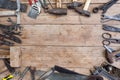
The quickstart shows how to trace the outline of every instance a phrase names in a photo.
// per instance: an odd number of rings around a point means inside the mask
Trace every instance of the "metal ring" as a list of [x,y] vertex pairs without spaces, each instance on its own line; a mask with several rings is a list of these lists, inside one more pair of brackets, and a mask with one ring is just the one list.
[[107,46],[110,45],[111,42],[108,40],[104,40],[103,39],[102,44]]
[[93,8],[93,13],[98,13],[99,9],[100,8],[97,7]]
[[111,34],[107,33],[103,33],[102,36],[104,39],[109,39],[113,36]]

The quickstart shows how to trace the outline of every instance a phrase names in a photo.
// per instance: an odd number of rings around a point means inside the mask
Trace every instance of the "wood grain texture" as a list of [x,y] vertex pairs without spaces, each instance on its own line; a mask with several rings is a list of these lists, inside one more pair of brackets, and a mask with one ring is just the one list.
[[54,67],[52,66],[57,65],[65,67],[72,67],[76,68],[75,67],[85,68],[89,69],[94,67],[92,66],[96,66],[99,65],[103,62],[105,61],[104,54],[104,48],[100,47],[67,47],[51,46],[22,46],[21,48],[20,46],[22,54],[21,59],[22,59],[21,66],[36,66],[40,68],[49,67]]
[[20,67],[21,65],[21,57],[20,59],[22,52],[21,54],[21,50],[20,47],[10,47],[10,63],[11,67]]
[[[52,45],[69,46],[102,46],[102,40],[103,42],[102,33],[108,32],[103,30],[102,31],[102,26],[100,25],[23,25],[26,32],[26,38],[22,39],[23,43],[19,45],[31,45],[29,46],[36,45]],[[114,38],[116,38],[120,39],[119,33],[109,32]],[[111,46],[119,46],[119,44],[117,44],[111,43]],[[115,25],[116,27],[120,27],[119,25]]]

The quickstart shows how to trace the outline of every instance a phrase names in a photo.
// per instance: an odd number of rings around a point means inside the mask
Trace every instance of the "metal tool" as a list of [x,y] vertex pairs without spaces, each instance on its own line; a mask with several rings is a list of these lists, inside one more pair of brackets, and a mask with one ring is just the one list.
[[26,74],[30,69],[30,67],[26,67],[22,73],[21,74],[18,80],[23,80],[23,79]]
[[5,58],[6,59],[2,59],[4,63],[7,68],[7,70],[12,74],[10,74],[5,77],[1,79],[3,80],[9,80],[13,78],[15,78],[13,77],[19,74],[19,73],[15,71],[15,68],[11,67],[10,64],[10,60]]
[[0,36],[0,45],[13,46],[15,44],[4,39],[4,37]]
[[35,80],[35,76],[36,68],[34,67],[30,67],[31,79],[31,80]]
[[79,9],[80,8],[75,8],[75,11],[82,15],[89,17],[91,16],[89,11],[88,10],[89,6],[91,2],[91,0],[86,0],[86,2],[84,6],[83,10]]
[[116,32],[120,32],[120,28],[118,28],[113,26],[105,25],[104,23],[103,28],[103,30],[107,31]]
[[104,14],[103,14],[101,19],[103,19],[101,21],[102,23],[107,22],[111,20],[120,21],[120,14],[119,14],[112,16],[108,16]]
[[116,61],[120,60],[120,50],[115,50],[105,45],[104,46],[104,47],[106,50],[105,56],[107,60],[109,63],[113,63],[114,62],[113,57]]
[[78,0],[72,0],[72,3],[67,4],[67,8],[70,9],[76,9],[74,8],[79,7],[83,5],[83,3],[79,2],[76,1]]
[[100,75],[105,77],[110,80],[119,80],[115,78],[117,77],[115,77],[110,74],[104,69],[101,67],[94,67],[95,69],[95,71],[92,71],[92,74],[95,75]]
[[[17,8],[16,2],[11,0],[0,0],[0,8],[5,9],[12,10],[16,10]],[[27,5],[22,3],[20,4],[21,8],[20,6],[20,12],[26,12],[27,10]]]
[[58,15],[67,15],[67,9],[66,8],[62,8],[62,4],[61,6],[62,2],[61,0],[56,0],[56,6],[57,8],[48,9],[47,12],[51,14]]
[[40,77],[38,80],[103,80],[103,78],[99,76],[94,75],[96,76],[92,75],[88,76],[83,74],[80,74],[70,70],[64,68],[59,66],[56,66],[52,68],[46,72],[42,72],[42,71],[39,72],[41,76]]
[[19,26],[20,22],[20,0],[16,0],[17,4],[17,8],[16,11],[0,11],[0,17],[3,16],[1,17],[6,16],[17,16],[17,23]]
[[117,80],[120,80],[120,69],[108,63],[104,63],[101,65],[102,67],[103,68],[109,73],[113,76],[116,77]]
[[103,14],[106,13],[108,9],[116,3],[118,3],[116,2],[120,0],[110,0],[110,1],[98,7],[93,8],[93,13],[98,13],[99,9],[100,10],[104,11],[102,12]]
[[13,41],[17,43],[22,43],[21,39],[13,35],[9,34],[0,34],[0,36],[4,38],[4,39],[8,39]]
[[23,28],[24,27],[22,27],[18,24],[14,22],[11,18],[10,19],[9,17],[7,21],[11,23],[13,25],[9,26],[11,27],[7,29],[12,29],[10,30],[8,31],[13,31],[17,33],[21,32]]
[[14,73],[15,72],[15,68],[14,68],[10,66],[10,62],[9,59],[2,59],[5,65],[9,71],[10,73]]
[[29,10],[28,16],[34,19],[36,19],[39,14],[40,14],[41,10],[41,5],[39,1],[40,0],[33,0],[34,2],[32,4],[32,0],[28,0],[31,7],[30,8],[30,12]]
[[102,36],[104,40],[102,41],[103,45],[107,45],[107,46],[111,44],[111,43],[115,43],[120,44],[120,39],[118,39],[112,38],[112,35],[108,33],[103,33]]

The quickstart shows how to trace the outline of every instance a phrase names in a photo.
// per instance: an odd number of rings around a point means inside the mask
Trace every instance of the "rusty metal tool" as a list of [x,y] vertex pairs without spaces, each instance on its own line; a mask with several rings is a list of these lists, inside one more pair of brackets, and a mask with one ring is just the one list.
[[48,9],[48,11],[47,12],[51,14],[58,15],[67,15],[67,9],[66,8],[62,8],[62,4],[61,6],[62,2],[61,0],[56,0],[56,6],[57,8]]
[[107,60],[109,63],[113,63],[114,61],[114,57],[116,61],[120,60],[120,50],[115,50],[105,45],[104,46],[104,47],[106,50],[105,56]]
[[69,9],[73,9],[77,7],[79,7],[83,5],[83,3],[79,2],[76,0],[72,0],[72,3],[67,4],[67,8]]
[[82,10],[78,8],[75,8],[75,11],[82,15],[87,16],[85,17],[90,17],[91,16],[89,11],[88,10],[89,6],[91,2],[91,0],[86,0],[84,7]]
[[95,69],[95,71],[90,72],[94,75],[98,75],[103,76],[109,80],[118,80],[118,79],[110,74],[104,69],[101,67],[94,67]]
[[41,10],[41,5],[39,1],[40,0],[33,0],[33,3],[32,0],[28,0],[31,7],[30,8],[30,12],[29,10],[28,16],[34,19],[36,19],[39,14],[40,14]]

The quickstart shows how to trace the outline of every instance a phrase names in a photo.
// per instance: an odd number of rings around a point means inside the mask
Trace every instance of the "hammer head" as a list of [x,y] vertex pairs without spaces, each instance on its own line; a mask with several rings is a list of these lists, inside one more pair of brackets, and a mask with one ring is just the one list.
[[58,15],[67,15],[67,9],[65,8],[52,8],[54,9],[50,9],[49,8],[48,13]]
[[69,9],[73,9],[77,7],[79,7],[83,5],[83,3],[79,2],[73,2],[67,5],[68,10]]
[[75,8],[75,11],[84,16],[89,17],[91,16],[90,12],[85,10],[82,10],[78,8]]

